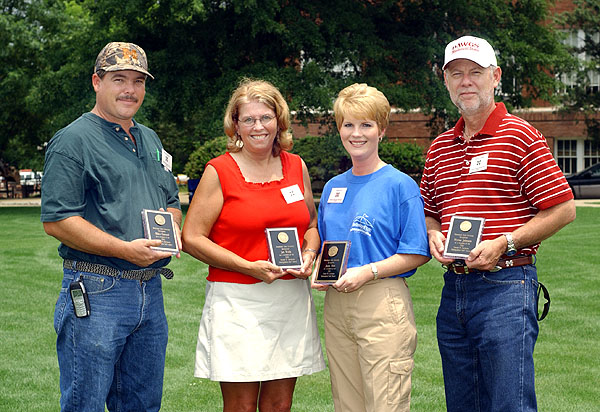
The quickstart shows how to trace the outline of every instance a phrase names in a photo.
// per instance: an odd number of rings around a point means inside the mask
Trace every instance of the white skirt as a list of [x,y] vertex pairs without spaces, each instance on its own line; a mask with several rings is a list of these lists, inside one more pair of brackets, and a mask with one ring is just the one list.
[[322,371],[325,367],[317,325],[314,305],[308,280],[292,279],[294,280],[277,280],[270,284],[262,282],[250,285],[221,282],[206,282],[206,298],[200,323],[197,346],[194,376],[224,382],[253,382],[296,377]]

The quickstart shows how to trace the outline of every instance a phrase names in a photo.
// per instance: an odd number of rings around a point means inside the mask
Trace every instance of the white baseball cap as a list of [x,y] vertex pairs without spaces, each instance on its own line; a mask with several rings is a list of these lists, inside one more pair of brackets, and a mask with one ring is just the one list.
[[486,40],[471,36],[464,36],[451,42],[446,47],[444,64],[442,68],[443,71],[451,61],[458,59],[467,59],[472,61],[485,68],[486,68],[492,65],[497,67],[497,61],[495,52],[491,45]]

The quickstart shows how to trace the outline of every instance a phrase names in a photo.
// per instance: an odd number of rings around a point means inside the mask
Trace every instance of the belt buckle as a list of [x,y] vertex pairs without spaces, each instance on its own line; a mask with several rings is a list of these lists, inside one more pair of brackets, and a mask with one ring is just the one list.
[[[456,268],[462,268],[461,272],[464,274],[468,274],[471,272],[470,271],[469,267],[465,264],[461,265],[462,264],[457,264],[453,262],[452,264],[446,265],[443,264],[441,265],[444,269],[452,271],[455,273],[460,274],[460,273],[453,269]],[[490,270],[489,271],[489,272],[494,273],[500,271],[498,270],[504,269],[500,266],[496,265],[495,267]]]
[[453,263],[446,265],[443,264],[441,265],[444,269],[449,270],[455,273],[459,274],[461,274],[454,269],[456,268],[462,268],[462,273],[465,274],[469,274],[469,270],[468,266],[464,265],[457,264],[453,262]]

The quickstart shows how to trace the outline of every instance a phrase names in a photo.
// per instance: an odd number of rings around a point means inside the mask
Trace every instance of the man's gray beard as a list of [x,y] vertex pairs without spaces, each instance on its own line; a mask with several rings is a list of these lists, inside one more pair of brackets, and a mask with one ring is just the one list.
[[486,94],[481,98],[480,103],[477,107],[473,108],[466,108],[463,103],[457,102],[455,104],[463,116],[469,116],[474,115],[480,113],[484,109],[489,107],[493,103],[494,99],[494,94]]

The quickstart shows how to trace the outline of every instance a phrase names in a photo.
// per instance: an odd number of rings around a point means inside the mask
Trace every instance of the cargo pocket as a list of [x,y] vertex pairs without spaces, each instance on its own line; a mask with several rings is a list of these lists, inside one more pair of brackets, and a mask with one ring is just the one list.
[[414,359],[410,358],[411,359],[399,359],[391,360],[389,366],[388,397],[388,404],[398,404],[406,402],[410,399],[411,387],[411,377],[414,366]]

